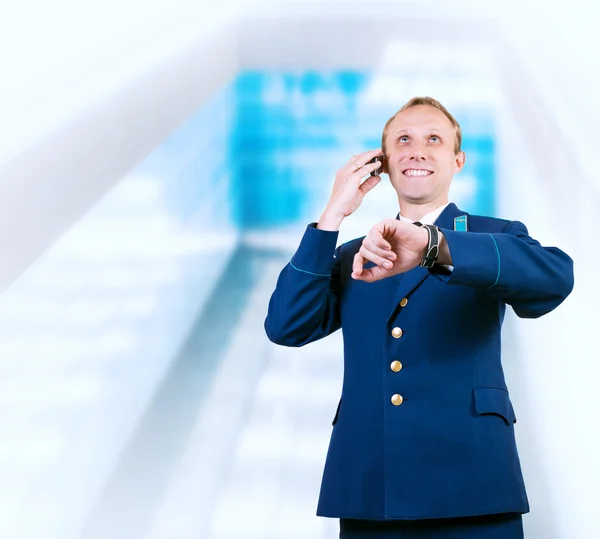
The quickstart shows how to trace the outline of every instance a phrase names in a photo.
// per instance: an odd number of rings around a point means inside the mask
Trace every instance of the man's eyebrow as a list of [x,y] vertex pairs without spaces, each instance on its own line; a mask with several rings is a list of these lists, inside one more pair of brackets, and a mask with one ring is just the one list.
[[[397,130],[391,134],[396,135],[397,135],[401,133],[407,133],[411,131],[410,129],[404,128],[402,129]],[[428,132],[436,132],[440,134],[443,134],[443,130],[440,129],[436,127],[430,127]]]

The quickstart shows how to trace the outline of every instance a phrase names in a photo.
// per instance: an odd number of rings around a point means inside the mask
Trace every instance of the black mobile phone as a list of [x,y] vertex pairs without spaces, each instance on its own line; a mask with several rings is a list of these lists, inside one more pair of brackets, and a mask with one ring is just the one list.
[[370,176],[372,176],[381,175],[382,171],[383,163],[384,156],[377,156],[373,158],[367,163],[374,163],[379,160],[381,163],[380,167],[370,172]]

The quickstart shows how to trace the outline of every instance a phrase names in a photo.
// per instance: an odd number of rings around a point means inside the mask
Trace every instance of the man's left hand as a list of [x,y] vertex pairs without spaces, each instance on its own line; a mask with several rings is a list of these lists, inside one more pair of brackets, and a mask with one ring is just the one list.
[[[407,272],[420,264],[428,245],[429,238],[427,230],[399,220],[390,218],[382,221],[373,227],[364,239],[361,248],[354,258],[353,265],[352,278],[368,282],[374,282],[401,273]],[[376,263],[374,267],[365,270],[364,265],[369,261]]]

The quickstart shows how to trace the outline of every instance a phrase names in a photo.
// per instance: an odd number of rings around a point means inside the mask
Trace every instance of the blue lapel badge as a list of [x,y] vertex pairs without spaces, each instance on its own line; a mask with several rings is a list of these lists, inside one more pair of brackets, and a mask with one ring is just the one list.
[[467,219],[467,215],[461,215],[463,216],[456,217],[454,220],[454,230],[457,231],[467,231],[468,229]]

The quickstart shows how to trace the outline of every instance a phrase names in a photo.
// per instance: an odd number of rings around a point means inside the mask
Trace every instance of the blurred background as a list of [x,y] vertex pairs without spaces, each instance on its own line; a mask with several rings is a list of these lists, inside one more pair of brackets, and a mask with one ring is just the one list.
[[[338,521],[315,517],[320,480],[341,385],[341,337],[338,333],[298,350],[271,345],[262,330],[268,302],[279,272],[291,257],[308,222],[317,221],[327,202],[335,173],[354,153],[379,147],[384,122],[412,96],[429,95],[439,99],[461,122],[468,165],[454,180],[451,199],[466,211],[523,220],[536,240],[562,248],[575,259],[576,290],[558,310],[538,320],[521,320],[507,312],[504,336],[504,367],[517,417],[516,434],[532,510],[524,519],[527,539],[598,539],[600,526],[595,500],[600,482],[597,385],[600,371],[594,314],[600,293],[594,216],[600,202],[600,181],[596,172],[600,90],[598,8],[585,0],[438,1],[352,2],[348,1],[146,0],[25,0],[3,3],[0,26],[0,538],[4,539],[334,539],[338,533]],[[374,223],[398,213],[397,198],[385,177],[356,213],[341,226],[340,243],[365,234]]]

